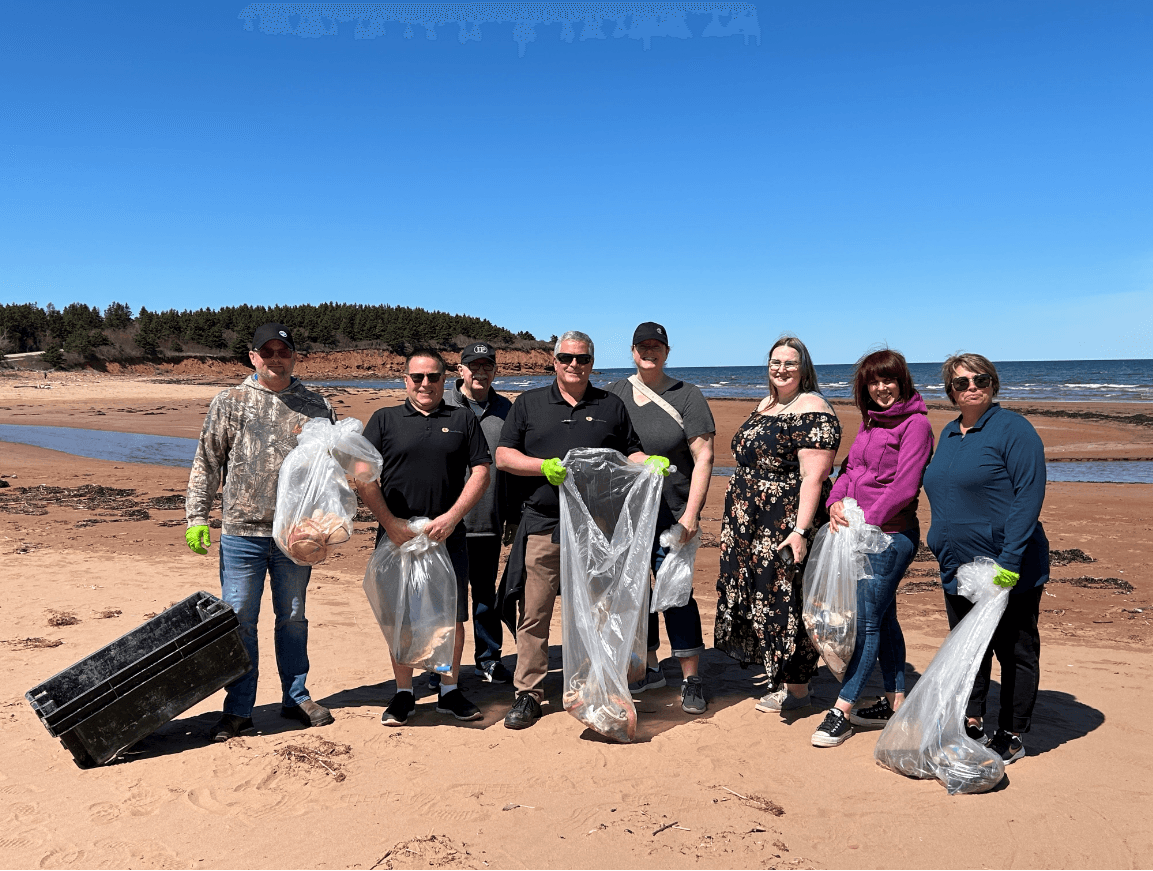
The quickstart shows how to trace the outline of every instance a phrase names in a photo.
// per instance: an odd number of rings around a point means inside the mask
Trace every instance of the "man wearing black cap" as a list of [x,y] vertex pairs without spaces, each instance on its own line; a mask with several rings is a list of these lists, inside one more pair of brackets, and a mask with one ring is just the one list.
[[220,541],[220,574],[223,599],[237,612],[242,640],[252,662],[252,670],[227,687],[222,717],[210,733],[214,741],[225,741],[251,728],[258,680],[257,622],[266,574],[270,580],[275,621],[275,650],[282,688],[281,716],[309,726],[323,726],[334,722],[329,711],[312,700],[305,685],[309,668],[305,600],[311,567],[295,565],[273,542],[272,529],[280,465],[295,445],[303,423],[312,418],[336,419],[328,400],[309,390],[292,375],[297,356],[291,333],[282,324],[268,323],[255,330],[249,358],[256,371],[239,386],[221,392],[211,401],[194,458],[186,496],[186,541],[193,552],[204,555],[210,546],[209,513],[217,490],[223,482],[223,511]]
[[[472,591],[475,674],[487,682],[510,683],[513,677],[501,662],[503,635],[500,615],[496,608],[496,581],[501,548],[504,478],[503,472],[491,475],[485,495],[464,518],[469,567],[469,585]],[[496,351],[486,342],[476,342],[463,349],[458,369],[460,375],[445,393],[445,401],[450,406],[470,409],[475,414],[491,454],[495,454],[502,428],[512,406],[511,401],[491,388],[496,372]]]

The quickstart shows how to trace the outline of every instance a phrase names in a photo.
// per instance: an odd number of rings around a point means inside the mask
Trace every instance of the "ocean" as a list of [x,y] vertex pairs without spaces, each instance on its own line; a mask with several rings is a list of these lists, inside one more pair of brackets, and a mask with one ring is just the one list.
[[[1000,400],[1067,402],[1153,402],[1153,359],[1136,360],[1056,361],[994,361],[1001,381]],[[668,367],[667,374],[699,386],[708,398],[756,398],[766,394],[766,371],[764,366],[719,366],[715,367]],[[831,398],[851,398],[853,364],[815,366],[823,394]],[[909,365],[917,389],[927,399],[945,400],[945,393],[938,363],[914,363]],[[497,390],[521,391],[549,384],[553,376],[498,377],[494,383]],[[310,382],[320,385],[377,388],[403,388],[403,381],[396,379]],[[631,375],[635,369],[596,369],[591,381],[595,384],[606,384]]]

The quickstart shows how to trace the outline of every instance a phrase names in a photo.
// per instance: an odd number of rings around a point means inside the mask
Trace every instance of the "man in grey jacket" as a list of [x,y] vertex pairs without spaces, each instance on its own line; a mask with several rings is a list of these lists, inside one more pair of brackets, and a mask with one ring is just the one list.
[[[469,580],[473,601],[473,623],[475,654],[475,674],[486,682],[511,683],[512,675],[501,662],[503,631],[499,612],[496,607],[496,580],[502,541],[504,476],[499,473],[491,477],[485,494],[464,520],[469,561]],[[461,375],[444,395],[448,405],[471,409],[477,417],[490,452],[494,455],[503,425],[512,406],[511,401],[491,388],[496,372],[496,352],[488,343],[476,342],[466,347],[461,354],[459,369]]]
[[252,670],[227,687],[222,717],[210,734],[214,741],[225,741],[251,728],[258,676],[257,623],[266,574],[270,580],[275,621],[275,653],[282,686],[282,716],[309,726],[322,726],[334,722],[329,710],[312,701],[305,684],[309,668],[304,598],[312,567],[295,565],[275,544],[272,535],[279,467],[295,445],[303,423],[312,418],[336,419],[332,408],[325,398],[307,389],[292,374],[297,357],[291,334],[282,324],[270,323],[256,329],[249,356],[256,371],[239,386],[220,392],[211,402],[192,465],[186,497],[186,542],[195,553],[205,555],[211,544],[208,515],[218,488],[223,484],[223,509],[219,565],[223,600],[233,607],[239,619],[242,640],[252,661]]

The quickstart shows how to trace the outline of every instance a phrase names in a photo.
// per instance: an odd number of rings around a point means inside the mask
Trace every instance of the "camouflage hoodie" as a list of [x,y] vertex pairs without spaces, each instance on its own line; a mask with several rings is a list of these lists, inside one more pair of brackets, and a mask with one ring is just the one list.
[[187,526],[206,525],[216,491],[223,483],[223,508],[222,533],[235,536],[271,537],[279,470],[285,457],[295,446],[303,423],[310,418],[324,417],[335,421],[333,409],[325,398],[309,390],[296,378],[280,393],[272,392],[258,382],[254,374],[237,387],[227,389],[215,396],[207,413],[191,470],[186,498]]

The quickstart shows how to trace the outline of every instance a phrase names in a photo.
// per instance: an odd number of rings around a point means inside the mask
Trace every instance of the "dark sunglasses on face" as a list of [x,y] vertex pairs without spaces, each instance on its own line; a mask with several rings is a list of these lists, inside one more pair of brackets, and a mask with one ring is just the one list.
[[294,353],[290,348],[271,349],[263,347],[257,350],[258,355],[263,359],[271,359],[277,357],[284,359],[290,359]]
[[422,384],[426,377],[431,385],[440,382],[444,373],[435,372],[429,373],[415,372],[417,373],[407,373],[407,377],[411,379],[416,384]]
[[555,356],[556,360],[562,364],[567,365],[571,363],[575,360],[579,365],[586,365],[590,363],[593,358],[591,354],[556,353]]
[[[970,378],[962,376],[953,378],[950,383],[954,391],[961,392],[968,390],[970,385]],[[984,389],[988,387],[992,384],[992,376],[988,374],[976,374],[972,379],[974,386],[978,389]]]

